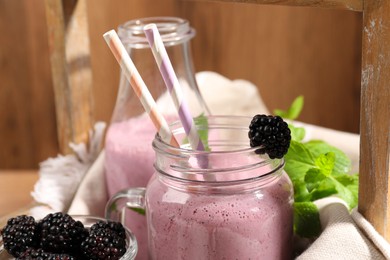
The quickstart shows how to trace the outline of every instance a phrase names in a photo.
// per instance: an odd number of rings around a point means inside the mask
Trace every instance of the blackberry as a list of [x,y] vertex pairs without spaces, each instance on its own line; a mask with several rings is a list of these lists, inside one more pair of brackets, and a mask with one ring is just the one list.
[[44,251],[42,248],[37,248],[39,249],[33,248],[28,248],[24,253],[19,256],[16,260],[76,260],[76,258],[70,255],[66,254],[57,254]]
[[47,259],[48,260],[76,260],[78,259],[68,254],[50,254]]
[[283,121],[282,117],[277,116],[257,115],[253,117],[253,118],[249,126],[249,131],[248,135],[250,139],[250,146],[255,147],[260,146],[260,148],[256,150],[256,153],[261,154],[267,153],[271,159],[278,158],[282,158],[287,152],[290,145],[291,133],[287,123]]
[[22,253],[29,247],[35,247],[38,243],[38,226],[33,217],[24,215],[22,215],[14,218],[10,218],[7,222],[7,224],[0,232],[2,236],[4,244],[4,247],[12,256],[17,257]]
[[49,257],[50,253],[47,252],[40,248],[39,249],[33,248],[28,248],[27,250],[23,252],[20,256],[15,259],[18,260],[22,260],[39,259],[46,259]]
[[126,239],[126,232],[123,226],[120,222],[108,221],[99,221],[97,222],[91,226],[90,231],[90,233],[94,233],[99,230],[106,229],[110,230],[115,233],[120,237],[124,239]]
[[80,221],[75,221],[72,217],[66,214],[59,212],[57,213],[49,214],[38,223],[41,231],[41,238],[40,245],[44,250],[55,253],[77,253],[81,243],[87,236],[88,232]]
[[90,233],[88,237],[83,241],[81,245],[81,249],[83,256],[87,259],[95,260],[96,259],[114,259],[112,260],[120,259],[122,255],[126,252],[126,241],[121,237],[111,230],[106,228],[97,229]]

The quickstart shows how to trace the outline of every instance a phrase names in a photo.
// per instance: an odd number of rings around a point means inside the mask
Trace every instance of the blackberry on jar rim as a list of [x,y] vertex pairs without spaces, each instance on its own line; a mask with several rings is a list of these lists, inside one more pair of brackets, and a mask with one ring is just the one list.
[[254,116],[249,126],[248,136],[250,140],[250,147],[260,147],[256,151],[256,153],[261,154],[267,154],[272,159],[278,158],[282,158],[288,151],[290,145],[291,137],[291,132],[287,124],[281,117],[269,115],[260,114]]

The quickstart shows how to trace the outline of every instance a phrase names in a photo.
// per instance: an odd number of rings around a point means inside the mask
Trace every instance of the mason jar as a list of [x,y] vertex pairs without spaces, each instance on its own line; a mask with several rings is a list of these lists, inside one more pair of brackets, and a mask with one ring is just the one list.
[[[206,152],[190,150],[190,146],[185,144],[178,149],[163,142],[157,134],[152,144],[156,154],[154,165],[155,171],[145,190],[141,188],[124,190],[120,199],[110,201],[117,207],[107,207],[112,217],[127,207],[145,209],[147,222],[149,259],[292,259],[293,211],[293,189],[290,179],[283,170],[284,159],[271,159],[266,155],[261,155],[254,153],[259,147],[249,147],[248,128],[251,118],[234,116],[211,116],[196,125],[203,141],[208,148]],[[179,143],[186,143],[185,131],[179,122],[172,124],[172,130]]]

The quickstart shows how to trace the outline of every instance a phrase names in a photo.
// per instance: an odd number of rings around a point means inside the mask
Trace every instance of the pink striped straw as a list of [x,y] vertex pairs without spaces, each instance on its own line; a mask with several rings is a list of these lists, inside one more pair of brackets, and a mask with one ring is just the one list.
[[143,28],[150,46],[159,69],[161,73],[167,88],[173,100],[175,106],[177,110],[184,129],[187,135],[192,148],[192,149],[201,151],[205,150],[204,146],[198,135],[196,127],[187,104],[184,99],[184,96],[180,84],[174,71],[161,37],[155,24],[148,24]]
[[115,31],[111,29],[111,31],[106,32],[103,36],[106,42],[116,59],[123,71],[125,75],[139,99],[144,108],[146,112],[149,116],[156,128],[163,141],[176,147],[180,147],[177,141],[169,128],[168,124],[163,116],[159,111],[157,106],[153,98],[126,50]]

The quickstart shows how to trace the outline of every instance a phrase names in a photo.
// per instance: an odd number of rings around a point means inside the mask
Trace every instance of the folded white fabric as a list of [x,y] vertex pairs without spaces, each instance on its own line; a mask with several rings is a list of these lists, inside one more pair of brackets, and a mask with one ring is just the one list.
[[90,167],[83,180],[80,184],[76,193],[73,201],[69,209],[68,213],[74,215],[86,215],[99,216],[104,217],[105,204],[108,200],[108,197],[105,183],[104,170],[104,151],[102,151],[92,166]]
[[[54,158],[49,158],[40,164],[39,179],[35,185],[34,190],[31,194],[38,205],[30,209],[30,214],[39,219],[52,212],[62,211],[66,211],[71,203],[77,190],[80,190],[79,185],[91,165],[94,164],[97,157],[102,146],[103,137],[106,124],[103,122],[97,122],[89,132],[90,141],[87,148],[86,143],[74,144],[69,145],[75,153],[64,156],[60,155]],[[84,199],[88,197],[86,195]]]
[[329,201],[329,204],[325,205],[320,208],[320,217],[323,230],[321,234],[308,249],[303,252],[300,256],[295,259],[300,260],[314,260],[318,259],[325,260],[350,260],[389,259],[388,251],[390,246],[382,243],[382,250],[381,252],[371,238],[384,240],[378,233],[369,231],[370,237],[366,233],[359,229],[344,203],[342,203],[335,201]]

